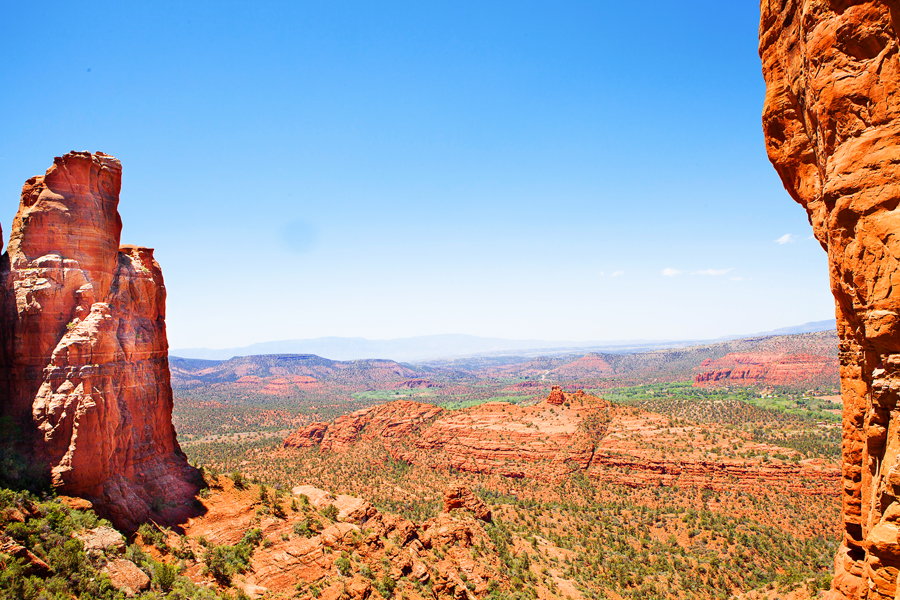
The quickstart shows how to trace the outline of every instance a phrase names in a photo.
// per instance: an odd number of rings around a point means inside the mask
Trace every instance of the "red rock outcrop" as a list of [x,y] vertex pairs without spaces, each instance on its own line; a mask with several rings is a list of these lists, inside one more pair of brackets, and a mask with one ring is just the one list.
[[832,290],[835,297],[843,400],[843,544],[837,558],[832,596],[852,598],[895,598],[900,560],[900,412],[896,409],[900,384],[900,218],[900,64],[899,56],[900,5],[894,0],[762,0],[759,50],[767,89],[762,117],[767,153],[791,197],[806,209],[815,237],[827,252]]
[[819,460],[770,460],[738,458],[739,454],[778,455],[786,449],[753,442],[749,435],[737,433],[714,444],[704,444],[702,426],[674,426],[667,417],[627,407],[618,407],[580,390],[572,394],[556,389],[543,401],[527,407],[501,402],[490,402],[463,410],[445,411],[431,405],[402,400],[359,411],[326,424],[314,423],[295,432],[284,441],[284,447],[301,449],[314,447],[339,452],[348,452],[359,446],[376,446],[396,460],[438,469],[553,481],[576,471],[610,483],[639,487],[651,485],[688,486],[749,490],[774,486],[806,494],[836,494],[835,484],[840,474],[836,465]]
[[551,392],[546,401],[547,403],[552,405],[559,406],[565,402],[566,398],[560,386],[555,385],[551,387]]
[[487,522],[492,522],[492,515],[491,511],[483,501],[479,498],[468,488],[464,486],[455,486],[445,491],[443,498],[443,512],[449,512],[454,509],[465,509],[471,511],[477,519]]
[[[397,440],[401,441],[411,439],[435,418],[446,411],[433,405],[403,400],[393,402],[364,409],[339,417],[332,424],[326,424],[325,430],[321,435],[319,443],[324,450],[341,451],[348,450],[356,441],[378,439]],[[303,447],[301,432],[296,432],[288,438],[295,440],[290,444],[285,440],[284,446]],[[304,429],[309,431],[309,437],[319,436],[319,428],[321,424],[315,423]]]
[[829,384],[838,376],[838,358],[803,354],[739,353],[730,353],[717,360],[707,359],[702,362],[694,379],[696,385],[724,384],[744,386],[755,385],[802,386],[819,387]]
[[52,484],[60,493],[89,498],[97,509],[122,527],[133,528],[151,514],[152,506],[174,508],[193,498],[196,476],[177,443],[171,419],[173,402],[169,376],[165,322],[165,285],[152,249],[119,245],[121,222],[117,209],[122,167],[116,158],[100,153],[72,152],[56,159],[45,175],[27,180],[10,236],[4,274],[5,312],[3,316],[4,356],[0,369],[4,400],[0,410],[18,425],[18,447],[33,464],[45,464]]
[[[469,515],[443,513],[419,523],[397,516],[379,512],[363,499],[344,495],[333,497],[327,491],[309,486],[294,487],[292,497],[276,496],[269,499],[270,506],[280,505],[280,517],[267,510],[261,510],[259,488],[253,486],[243,491],[235,490],[228,478],[220,477],[202,501],[207,509],[204,514],[185,523],[185,542],[199,558],[205,550],[196,540],[204,538],[214,544],[237,544],[250,529],[258,528],[266,542],[254,550],[248,571],[235,576],[231,586],[277,597],[324,598],[383,598],[372,585],[372,580],[382,581],[385,576],[397,581],[403,578],[421,585],[397,585],[404,590],[394,595],[414,600],[436,599],[448,600],[488,598],[492,589],[509,590],[510,581],[503,571],[497,550],[482,523]],[[184,575],[203,585],[216,586],[217,582],[206,572],[202,560],[183,560]],[[332,506],[338,509],[336,519],[324,510]],[[341,564],[341,556],[352,557],[353,564]],[[162,561],[173,561],[172,557],[160,557]],[[473,545],[479,548],[478,555],[473,552]],[[174,534],[170,543],[176,543]]]
[[306,448],[315,446],[320,444],[328,428],[328,423],[320,422],[314,422],[302,428],[286,437],[283,442],[283,446],[287,448]]

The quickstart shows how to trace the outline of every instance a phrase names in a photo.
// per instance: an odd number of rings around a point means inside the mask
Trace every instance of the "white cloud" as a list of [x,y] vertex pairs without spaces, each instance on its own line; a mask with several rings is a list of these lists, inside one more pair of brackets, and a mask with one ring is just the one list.
[[682,273],[681,271],[673,268],[667,268],[662,271],[662,275],[669,277],[672,277],[678,275]]
[[619,271],[614,271],[612,274],[613,277],[616,277],[624,275],[624,271],[623,271],[617,270]]
[[796,240],[796,236],[792,234],[788,233],[773,241],[781,245],[794,242]]
[[708,269],[700,270],[693,273],[695,274],[714,276],[720,276],[731,272],[734,268],[729,268],[725,269]]

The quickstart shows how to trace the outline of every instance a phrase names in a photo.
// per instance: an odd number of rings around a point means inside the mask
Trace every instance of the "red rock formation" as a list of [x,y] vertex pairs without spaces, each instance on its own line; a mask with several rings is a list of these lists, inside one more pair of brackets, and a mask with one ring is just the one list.
[[392,439],[400,441],[410,440],[435,418],[445,412],[444,409],[432,405],[402,400],[360,410],[337,418],[328,428],[320,443],[323,450],[344,451],[360,440],[383,439]]
[[611,483],[639,487],[651,485],[688,486],[749,490],[773,486],[806,494],[836,494],[835,484],[840,474],[837,466],[816,460],[794,461],[729,458],[721,455],[724,447],[735,453],[778,454],[786,450],[754,442],[742,433],[712,446],[703,447],[701,427],[673,427],[667,417],[626,407],[617,407],[580,390],[572,394],[557,390],[563,397],[558,405],[547,400],[531,406],[519,406],[499,401],[455,411],[444,411],[431,405],[399,400],[344,416],[328,424],[314,423],[290,435],[283,446],[300,449],[316,447],[343,453],[371,443],[397,460],[443,470],[449,469],[508,477],[553,480],[578,471]]
[[196,492],[195,474],[178,445],[171,419],[172,405],[165,325],[165,285],[152,249],[119,245],[121,222],[117,209],[121,177],[120,161],[101,153],[72,152],[56,159],[46,175],[26,181],[8,245],[8,269],[3,275],[7,303],[2,329],[5,336],[5,356],[1,367],[5,396],[2,412],[20,425],[20,441],[33,461],[49,465],[51,482],[60,493],[89,498],[97,509],[124,528],[134,527],[151,513],[151,506],[180,505]]
[[488,522],[492,522],[492,515],[491,511],[483,501],[479,498],[468,488],[464,486],[455,486],[445,491],[443,498],[443,512],[449,512],[454,509],[464,509],[472,511],[476,518],[483,521]]
[[791,197],[806,209],[816,238],[828,253],[831,287],[835,297],[843,400],[843,544],[837,560],[832,596],[852,598],[895,598],[900,560],[900,434],[900,412],[896,411],[900,377],[900,219],[900,69],[898,33],[900,8],[895,0],[765,0],[761,3],[760,54],[767,87],[763,121],[767,153]]
[[549,404],[558,406],[564,403],[566,399],[565,395],[562,391],[561,387],[557,385],[551,387],[551,392],[546,401]]
[[[223,476],[202,501],[207,508],[205,515],[186,522],[184,542],[200,557],[205,549],[196,540],[204,538],[215,544],[237,544],[251,528],[259,528],[266,542],[253,552],[248,571],[235,577],[231,586],[277,597],[312,597],[308,592],[313,585],[319,589],[315,598],[382,598],[370,585],[388,575],[396,581],[405,576],[429,588],[419,592],[404,590],[403,598],[450,600],[486,598],[494,587],[509,594],[510,582],[503,569],[497,550],[481,522],[468,515],[443,513],[419,523],[400,517],[379,512],[363,499],[342,495],[334,498],[326,491],[308,486],[295,487],[293,498],[273,499],[282,506],[281,517],[259,512],[259,491],[255,485],[244,491],[236,490]],[[375,576],[368,579],[348,573],[346,577],[335,578],[341,555],[352,555],[354,563],[363,566]],[[205,586],[216,585],[200,561],[194,561],[183,570],[184,575]],[[317,511],[328,506],[338,507],[337,521],[332,523]],[[313,506],[305,507],[301,494],[306,496]],[[297,526],[302,526],[308,533],[298,535]],[[292,500],[298,508],[289,508]]]
[[320,444],[328,428],[328,423],[318,422],[314,422],[309,425],[291,434],[283,440],[283,446],[287,448],[306,448],[315,446]]
[[838,377],[838,358],[834,357],[798,354],[750,353],[730,353],[717,360],[708,359],[701,362],[700,371],[694,376],[695,385],[723,384],[744,386],[753,385],[808,386],[815,387],[827,384]]

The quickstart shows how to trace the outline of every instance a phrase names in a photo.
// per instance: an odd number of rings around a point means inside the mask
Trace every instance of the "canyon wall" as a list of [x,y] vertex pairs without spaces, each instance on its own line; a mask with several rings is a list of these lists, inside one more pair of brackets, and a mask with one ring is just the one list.
[[45,175],[29,179],[24,186],[2,266],[3,316],[0,329],[4,355],[0,364],[0,411],[12,429],[11,448],[60,493],[88,498],[99,511],[120,526],[131,529],[150,516],[181,509],[197,489],[197,475],[178,446],[171,418],[173,403],[168,364],[165,319],[166,288],[152,249],[119,245],[122,224],[117,210],[122,172],[119,160],[101,153],[72,152],[57,158]]
[[900,67],[897,32],[900,25],[900,2],[890,1],[813,0],[762,0],[759,52],[766,84],[763,126],[768,155],[791,197],[806,209],[814,234],[827,253],[840,342],[840,368],[843,403],[843,542],[836,559],[832,598],[896,598],[900,551],[900,415],[897,404],[900,385],[900,149]]

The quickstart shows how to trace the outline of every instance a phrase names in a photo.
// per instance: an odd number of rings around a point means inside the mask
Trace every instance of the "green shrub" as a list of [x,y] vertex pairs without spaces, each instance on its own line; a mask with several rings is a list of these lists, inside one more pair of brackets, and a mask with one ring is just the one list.
[[343,576],[349,576],[351,572],[351,564],[348,558],[342,556],[335,561],[335,565],[339,573]]
[[310,537],[312,533],[307,520],[295,522],[292,529],[294,534],[301,537]]
[[234,574],[245,572],[249,568],[253,550],[251,546],[241,543],[235,546],[221,545],[208,548],[205,552],[203,558],[205,565],[204,574],[211,574],[220,584],[229,585]]
[[172,588],[175,582],[177,574],[177,570],[175,566],[167,563],[160,562],[154,564],[154,573],[153,580],[155,585],[161,590],[168,593]]
[[388,575],[390,574],[385,573],[379,582],[378,588],[380,593],[386,598],[390,598],[393,594],[394,590],[396,586],[396,582]]
[[338,517],[338,510],[335,505],[331,504],[321,510],[322,516],[332,521],[336,521]]

